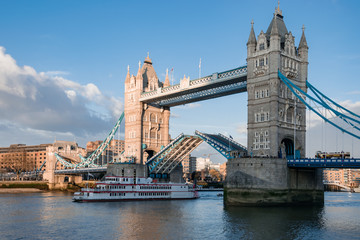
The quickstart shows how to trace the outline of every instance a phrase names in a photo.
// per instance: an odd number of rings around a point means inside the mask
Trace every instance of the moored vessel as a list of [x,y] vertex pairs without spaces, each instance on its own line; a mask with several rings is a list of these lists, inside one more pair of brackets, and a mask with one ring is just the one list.
[[137,178],[130,177],[106,176],[104,181],[97,182],[94,188],[82,188],[80,192],[74,192],[73,201],[80,202],[110,201],[140,200],[159,200],[182,199],[194,199],[198,198],[198,194],[193,185],[186,183],[160,183],[154,182],[152,178],[136,177]]

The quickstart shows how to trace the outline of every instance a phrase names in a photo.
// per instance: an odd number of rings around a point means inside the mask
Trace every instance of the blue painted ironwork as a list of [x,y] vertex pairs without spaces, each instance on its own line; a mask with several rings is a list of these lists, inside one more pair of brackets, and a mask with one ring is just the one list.
[[71,174],[88,173],[100,173],[105,172],[107,171],[107,167],[99,167],[97,168],[73,168],[69,169],[55,170],[55,174]]
[[75,164],[68,162],[57,153],[55,153],[55,155],[57,159],[57,161],[60,161],[65,167],[69,168],[90,167],[99,167],[100,165],[95,164],[94,161],[100,157],[103,152],[108,146],[120,126],[121,123],[124,118],[124,112],[123,112],[113,128],[110,132],[107,137],[102,143],[89,157],[85,158],[79,154],[79,156],[81,160],[79,163]]
[[293,83],[289,80],[279,71],[278,72],[279,78],[284,82],[287,87],[291,90],[296,97],[306,105],[309,109],[315,113],[325,121],[337,128],[343,132],[348,134],[358,139],[360,139],[360,136],[353,133],[345,129],[331,121],[325,117],[320,113],[308,104],[294,89],[294,88],[303,95],[308,98],[328,109],[328,106],[323,104],[322,102],[315,99],[311,96],[309,95]]
[[202,141],[202,139],[196,136],[192,136],[181,134],[163,148],[155,155],[146,162],[148,168],[149,174],[155,174],[152,176],[164,176],[172,172],[175,168],[175,167],[179,165],[186,155],[196,148]]
[[161,175],[170,173],[179,165],[180,165],[184,158],[189,154],[199,145],[204,141],[201,138],[197,136],[193,136],[185,135],[183,139],[169,152],[166,155],[153,171],[153,173],[160,174],[162,174]]
[[196,130],[195,134],[201,138],[222,155],[227,159],[231,159],[235,157],[231,155],[231,151],[243,152],[243,155],[247,155],[247,148],[231,139],[221,134],[217,135],[212,134],[208,134],[202,133]]
[[360,168],[360,158],[340,159],[342,158],[336,159],[323,159],[317,158],[313,159],[309,158],[306,158],[302,159],[288,159],[287,162],[288,167],[305,168]]
[[59,155],[56,153],[54,153],[55,156],[58,162],[59,160],[65,167],[70,168],[75,168],[76,166],[77,165],[69,162],[68,162]]
[[113,128],[107,137],[102,143],[86,160],[81,162],[78,166],[79,167],[86,166],[92,164],[93,164],[94,161],[99,158],[99,157],[102,153],[108,146],[120,126],[121,123],[124,117],[124,112],[123,112]]
[[44,166],[46,162],[46,160],[44,160],[44,161],[40,167],[38,167],[40,168],[36,170],[36,172],[40,172]]
[[145,164],[148,166],[149,172],[150,174],[156,168],[165,157],[174,147],[180,143],[185,136],[182,132],[179,136],[178,136],[165,147],[160,151],[148,160]]
[[309,88],[314,92],[316,92],[336,106],[342,109],[352,115],[356,117],[360,118],[360,115],[357,114],[351,111],[340,105],[331,99],[329,98],[317,89],[307,81],[306,83]]

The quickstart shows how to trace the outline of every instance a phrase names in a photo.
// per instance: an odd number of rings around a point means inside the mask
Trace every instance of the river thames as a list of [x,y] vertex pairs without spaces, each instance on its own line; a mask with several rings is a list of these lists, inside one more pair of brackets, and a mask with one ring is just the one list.
[[200,192],[201,199],[194,200],[150,201],[97,203],[79,203],[71,202],[71,193],[55,192],[43,192],[45,193],[17,194],[0,194],[0,239],[360,239],[360,193],[325,192],[325,205],[321,207],[272,207],[262,208],[248,207],[224,208],[222,197],[218,197],[216,192]]

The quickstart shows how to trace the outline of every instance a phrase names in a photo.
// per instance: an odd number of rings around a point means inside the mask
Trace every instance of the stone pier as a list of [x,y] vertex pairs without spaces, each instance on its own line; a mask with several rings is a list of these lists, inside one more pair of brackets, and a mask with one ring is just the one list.
[[298,205],[322,205],[324,202],[324,193],[322,179],[322,169],[288,168],[286,159],[272,158],[240,158],[229,160],[227,164],[227,175],[224,190],[224,203],[228,206],[255,206]]

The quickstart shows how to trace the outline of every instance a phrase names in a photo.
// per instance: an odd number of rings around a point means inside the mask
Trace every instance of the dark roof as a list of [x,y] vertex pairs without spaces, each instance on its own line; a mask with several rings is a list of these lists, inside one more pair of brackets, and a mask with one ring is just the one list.
[[278,14],[275,14],[266,32],[266,36],[269,41],[270,38],[271,30],[275,20],[278,28],[278,33],[280,34],[281,38],[281,42],[285,42],[285,34],[289,33],[288,32],[287,29],[283,20],[283,16]]

